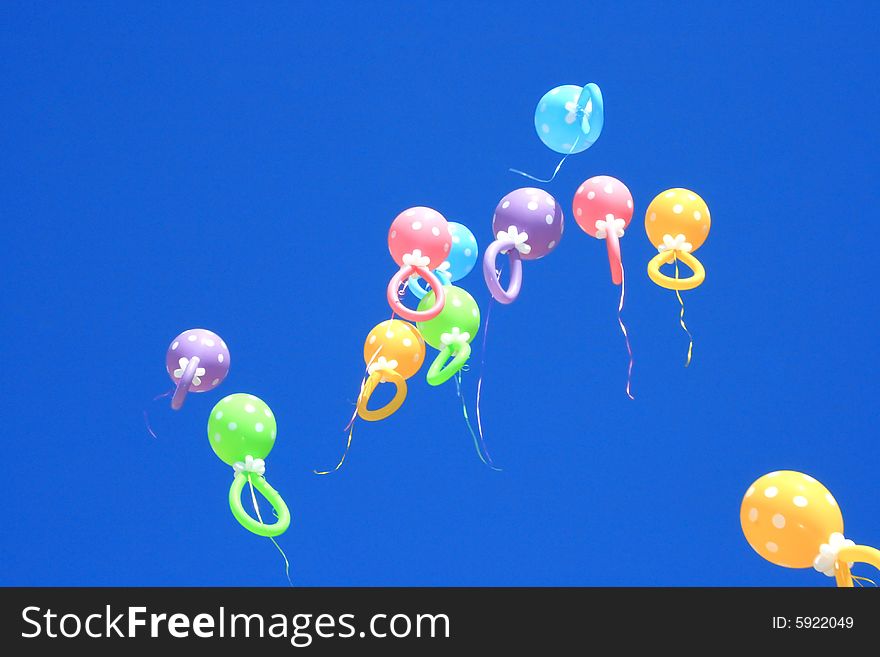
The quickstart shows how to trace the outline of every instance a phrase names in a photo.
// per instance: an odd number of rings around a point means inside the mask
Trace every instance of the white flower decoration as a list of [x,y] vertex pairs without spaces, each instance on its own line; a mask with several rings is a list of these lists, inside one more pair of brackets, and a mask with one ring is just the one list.
[[[189,358],[181,357],[178,362],[180,364],[178,369],[174,370],[173,374],[174,378],[179,379],[182,377],[189,363]],[[206,369],[202,367],[197,367],[192,381],[192,385],[197,386],[202,382],[200,377],[206,375]]]
[[495,237],[499,240],[503,240],[512,242],[511,246],[502,250],[501,253],[507,253],[511,248],[515,248],[521,254],[526,255],[530,253],[531,247],[527,242],[529,235],[525,232],[519,232],[515,226],[509,226],[508,231],[499,231]]
[[674,237],[666,233],[663,237],[663,243],[657,247],[659,252],[670,251],[681,251],[690,252],[692,249],[692,244],[688,242],[683,234],[679,234]]
[[371,375],[376,372],[380,372],[380,382],[386,382],[387,379],[382,374],[383,371],[394,371],[398,366],[398,362],[392,359],[388,360],[383,356],[379,356],[368,368],[368,374]]
[[407,253],[402,256],[402,260],[404,264],[413,267],[426,267],[430,265],[430,257],[422,255],[421,249],[414,249],[412,253]]
[[442,333],[440,337],[441,343],[446,346],[455,345],[462,345],[468,343],[471,337],[468,331],[462,332],[459,327],[454,326],[449,333]]
[[[835,565],[837,561],[837,556],[840,550],[845,547],[850,547],[856,545],[853,541],[844,537],[841,533],[836,532],[831,534],[827,543],[820,546],[820,552],[815,558],[813,562],[813,568],[829,577],[835,576]],[[852,567],[852,562],[848,565]]]
[[247,455],[245,461],[246,462],[235,462],[233,465],[233,469],[236,475],[243,473],[253,473],[262,476],[265,474],[265,463],[263,459],[254,459],[251,455]]
[[616,232],[618,238],[624,237],[625,220],[616,218],[611,214],[607,214],[605,220],[599,220],[595,222],[597,233],[596,237],[599,239],[605,239],[610,228]]
[[[579,97],[575,97],[572,101],[566,102],[564,108],[568,112],[564,119],[567,124],[572,124],[576,121],[578,113],[578,103]],[[590,132],[589,120],[592,110],[592,99],[590,99],[584,109],[584,118],[582,124],[582,128],[585,133]]]

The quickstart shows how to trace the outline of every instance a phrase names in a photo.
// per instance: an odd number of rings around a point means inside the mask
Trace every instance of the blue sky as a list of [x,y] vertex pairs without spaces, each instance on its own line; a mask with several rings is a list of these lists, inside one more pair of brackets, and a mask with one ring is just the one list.
[[[739,529],[739,499],[752,480],[773,469],[801,469],[828,485],[843,508],[848,537],[880,545],[877,488],[876,275],[878,171],[876,3],[681,3],[665,8],[652,3],[323,3],[7,3],[0,8],[2,214],[4,227],[2,339],[7,515],[0,533],[0,583],[24,585],[280,585],[286,583],[275,548],[238,526],[225,503],[232,472],[211,451],[205,432],[208,411],[226,393],[251,391],[276,411],[279,436],[266,475],[291,506],[293,526],[281,539],[299,585],[826,585],[821,574],[773,567],[750,550]],[[337,462],[361,374],[363,338],[388,312],[383,290],[395,267],[385,247],[388,225],[406,207],[425,204],[470,227],[485,248],[496,201],[526,181],[508,172],[509,166],[549,174],[557,159],[534,134],[533,111],[539,97],[555,85],[598,82],[606,99],[605,130],[593,149],[571,158],[549,189],[569,216],[564,240],[548,258],[525,264],[523,292],[514,305],[492,307],[482,407],[487,443],[503,473],[483,467],[474,452],[452,384],[433,389],[417,374],[403,409],[383,423],[358,423],[348,464],[333,477],[311,474]],[[644,270],[653,250],[643,231],[644,208],[656,193],[678,185],[698,191],[712,210],[713,230],[698,255],[708,271],[705,285],[686,295],[688,321],[696,340],[693,365],[686,370],[676,298],[649,282]],[[629,282],[626,315],[635,354],[634,402],[624,396],[626,358],[604,248],[570,221],[570,200],[580,182],[598,173],[620,177],[634,193],[635,217],[621,244]],[[232,371],[218,392],[191,396],[179,414],[148,401],[169,386],[163,360],[167,345],[178,332],[198,325],[218,332],[231,347]],[[461,282],[486,310],[488,294],[477,270]],[[141,417],[149,406],[159,439],[148,436]],[[471,402],[477,376],[464,377]]]

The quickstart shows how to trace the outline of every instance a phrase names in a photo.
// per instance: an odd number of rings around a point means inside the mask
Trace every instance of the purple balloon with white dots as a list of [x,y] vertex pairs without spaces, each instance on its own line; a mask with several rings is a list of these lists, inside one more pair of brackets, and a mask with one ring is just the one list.
[[542,258],[556,248],[560,241],[564,230],[564,216],[560,204],[546,191],[536,188],[520,188],[509,193],[500,200],[493,218],[493,232],[496,236],[500,232],[508,232],[511,226],[521,233],[525,232],[528,236],[526,243],[531,247],[529,253],[521,253],[520,257],[525,260],[534,260]]
[[178,393],[172,403],[172,407],[179,408],[187,392],[206,392],[214,389],[227,377],[230,365],[230,354],[226,343],[215,333],[206,329],[196,328],[184,331],[171,342],[166,355],[166,369],[170,378],[178,387]]

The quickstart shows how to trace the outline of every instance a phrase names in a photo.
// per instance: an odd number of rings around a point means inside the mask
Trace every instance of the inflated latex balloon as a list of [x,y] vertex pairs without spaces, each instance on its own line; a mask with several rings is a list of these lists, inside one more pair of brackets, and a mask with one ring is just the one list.
[[[290,523],[290,514],[287,506],[276,490],[265,481],[265,459],[273,448],[276,437],[276,419],[267,404],[253,394],[235,393],[224,398],[213,407],[209,418],[207,431],[210,444],[216,455],[225,463],[232,466],[235,474],[229,493],[229,502],[232,513],[242,526],[256,534],[267,537],[274,537],[286,532]],[[242,508],[241,495],[245,484],[249,484],[263,495],[275,510],[278,519],[272,524],[263,523],[262,518],[254,519]]]
[[[363,420],[374,421],[385,419],[398,410],[406,398],[407,390],[406,380],[415,375],[424,362],[425,354],[424,340],[417,328],[408,322],[394,319],[381,322],[369,332],[364,345],[364,357],[368,374],[357,402],[357,413]],[[394,398],[383,407],[373,410],[368,409],[368,401],[378,385],[386,382],[394,384],[396,388]]]
[[[446,304],[438,317],[417,324],[418,329],[425,341],[440,352],[430,366],[426,379],[429,384],[436,386],[445,382],[462,369],[471,354],[470,344],[478,332],[480,323],[480,313],[477,303],[467,291],[454,285],[445,286]],[[430,307],[434,302],[432,290],[420,302],[419,307]]]
[[[535,188],[519,188],[503,197],[496,208],[493,220],[493,232],[496,238],[485,251],[483,262],[484,278],[491,294],[499,302],[509,304],[517,298],[522,284],[522,260],[536,260],[544,257],[557,247],[564,230],[564,220],[562,208],[550,194],[543,190]],[[499,254],[507,254],[510,265],[508,289],[502,289],[496,267],[496,261]]]
[[205,329],[188,329],[176,337],[169,346],[166,356],[166,371],[176,386],[172,398],[171,405],[173,409],[178,410],[183,406],[187,393],[192,392],[200,393],[213,390],[227,377],[230,365],[230,355],[226,344],[217,334]]
[[[348,433],[348,440],[344,451],[336,466],[328,470],[314,470],[315,474],[328,475],[337,471],[343,466],[352,444],[356,417],[369,421],[377,421],[387,418],[401,407],[407,395],[407,386],[406,381],[417,373],[424,361],[425,355],[425,344],[423,338],[415,326],[402,320],[391,319],[382,322],[374,327],[369,333],[365,341],[363,354],[366,367],[366,373],[362,381],[354,413],[345,429]],[[392,383],[395,387],[395,393],[392,400],[380,408],[372,409],[368,408],[369,401],[378,386],[383,383]]]
[[835,577],[839,586],[853,586],[853,580],[850,569],[854,562],[864,562],[880,568],[880,551],[867,546],[858,545],[843,536],[844,527],[842,514],[837,502],[828,489],[811,476],[795,471],[777,471],[762,476],[748,488],[742,501],[740,515],[741,526],[748,543],[760,556],[774,564],[789,568],[807,568],[812,567],[830,577]]
[[[387,300],[395,313],[406,319],[417,321],[429,319],[436,316],[442,309],[445,299],[442,292],[442,285],[433,270],[441,266],[450,253],[452,241],[447,221],[438,211],[425,207],[415,207],[404,211],[395,218],[389,230],[388,241],[389,250],[393,258],[400,268],[390,281],[386,291]],[[441,289],[436,297],[434,306],[424,311],[414,311],[404,306],[399,295],[402,283],[414,275],[422,277],[433,289]]]
[[[705,279],[705,267],[691,254],[703,244],[709,232],[711,221],[709,210],[704,200],[692,191],[680,187],[664,191],[653,199],[646,210],[645,227],[649,239],[658,251],[648,264],[648,275],[657,285],[675,291],[680,305],[680,324],[690,340],[685,367],[690,364],[693,350],[693,338],[684,320],[685,306],[680,292],[698,287]],[[679,260],[692,270],[692,276],[680,279],[678,266]],[[663,264],[673,264],[675,268],[675,278],[670,277],[659,271]]]
[[[465,277],[471,272],[478,258],[478,246],[475,237],[468,227],[460,223],[449,221],[448,226],[451,237],[451,247],[446,259],[439,267],[435,269],[434,273],[443,285],[448,285]],[[419,276],[411,276],[408,282],[409,290],[419,299],[423,299],[428,290],[421,286]]]
[[571,85],[558,86],[548,92],[540,99],[535,112],[535,128],[540,139],[549,149],[562,154],[571,154],[583,152],[593,145],[600,136],[604,123],[604,106],[600,88],[595,83],[590,83],[585,86]]
[[[705,280],[705,270],[701,263],[692,255],[705,241],[708,235],[711,223],[711,219],[707,205],[701,197],[692,191],[680,187],[663,191],[653,199],[646,210],[645,227],[649,240],[659,252],[648,264],[648,276],[659,286],[674,290],[689,290],[697,287]],[[693,272],[689,278],[669,277],[660,271],[661,265],[674,263],[679,260],[688,266]]]
[[618,323],[625,338],[629,361],[626,392],[631,399],[631,375],[633,363],[632,353],[627,330],[622,317],[625,298],[624,271],[621,255],[619,239],[623,237],[633,215],[633,198],[627,186],[621,181],[610,176],[601,175],[592,177],[580,185],[573,199],[573,212],[575,220],[582,230],[592,237],[605,241],[613,284],[621,286],[618,307]]
[[539,101],[535,111],[535,128],[540,139],[550,149],[564,156],[549,179],[540,179],[518,170],[511,169],[515,172],[540,182],[552,182],[567,157],[572,154],[580,153],[592,146],[600,136],[604,123],[604,105],[601,91],[597,84],[590,83],[584,86],[574,85],[561,85],[547,92]]
[[633,197],[626,185],[621,181],[610,176],[601,175],[592,177],[579,186],[573,201],[573,212],[575,220],[582,230],[592,237],[605,241],[607,249],[612,281],[616,285],[621,285],[623,272],[619,240],[630,223],[633,213]]

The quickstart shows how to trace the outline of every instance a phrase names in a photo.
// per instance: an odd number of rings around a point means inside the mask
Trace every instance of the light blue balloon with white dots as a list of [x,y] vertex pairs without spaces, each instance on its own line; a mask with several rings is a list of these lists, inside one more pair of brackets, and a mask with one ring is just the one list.
[[[451,236],[451,247],[446,259],[434,273],[445,286],[464,277],[471,272],[477,262],[479,253],[476,238],[469,228],[463,224],[449,220],[448,225]],[[408,284],[409,289],[417,298],[422,299],[427,293],[419,277],[415,276],[409,279]]]
[[551,90],[542,97],[537,106],[535,114],[535,122],[536,130],[542,142],[552,150],[562,154],[580,153],[588,148],[598,139],[604,124],[604,108],[601,91],[595,83],[589,83],[583,87],[575,85],[562,85]]

